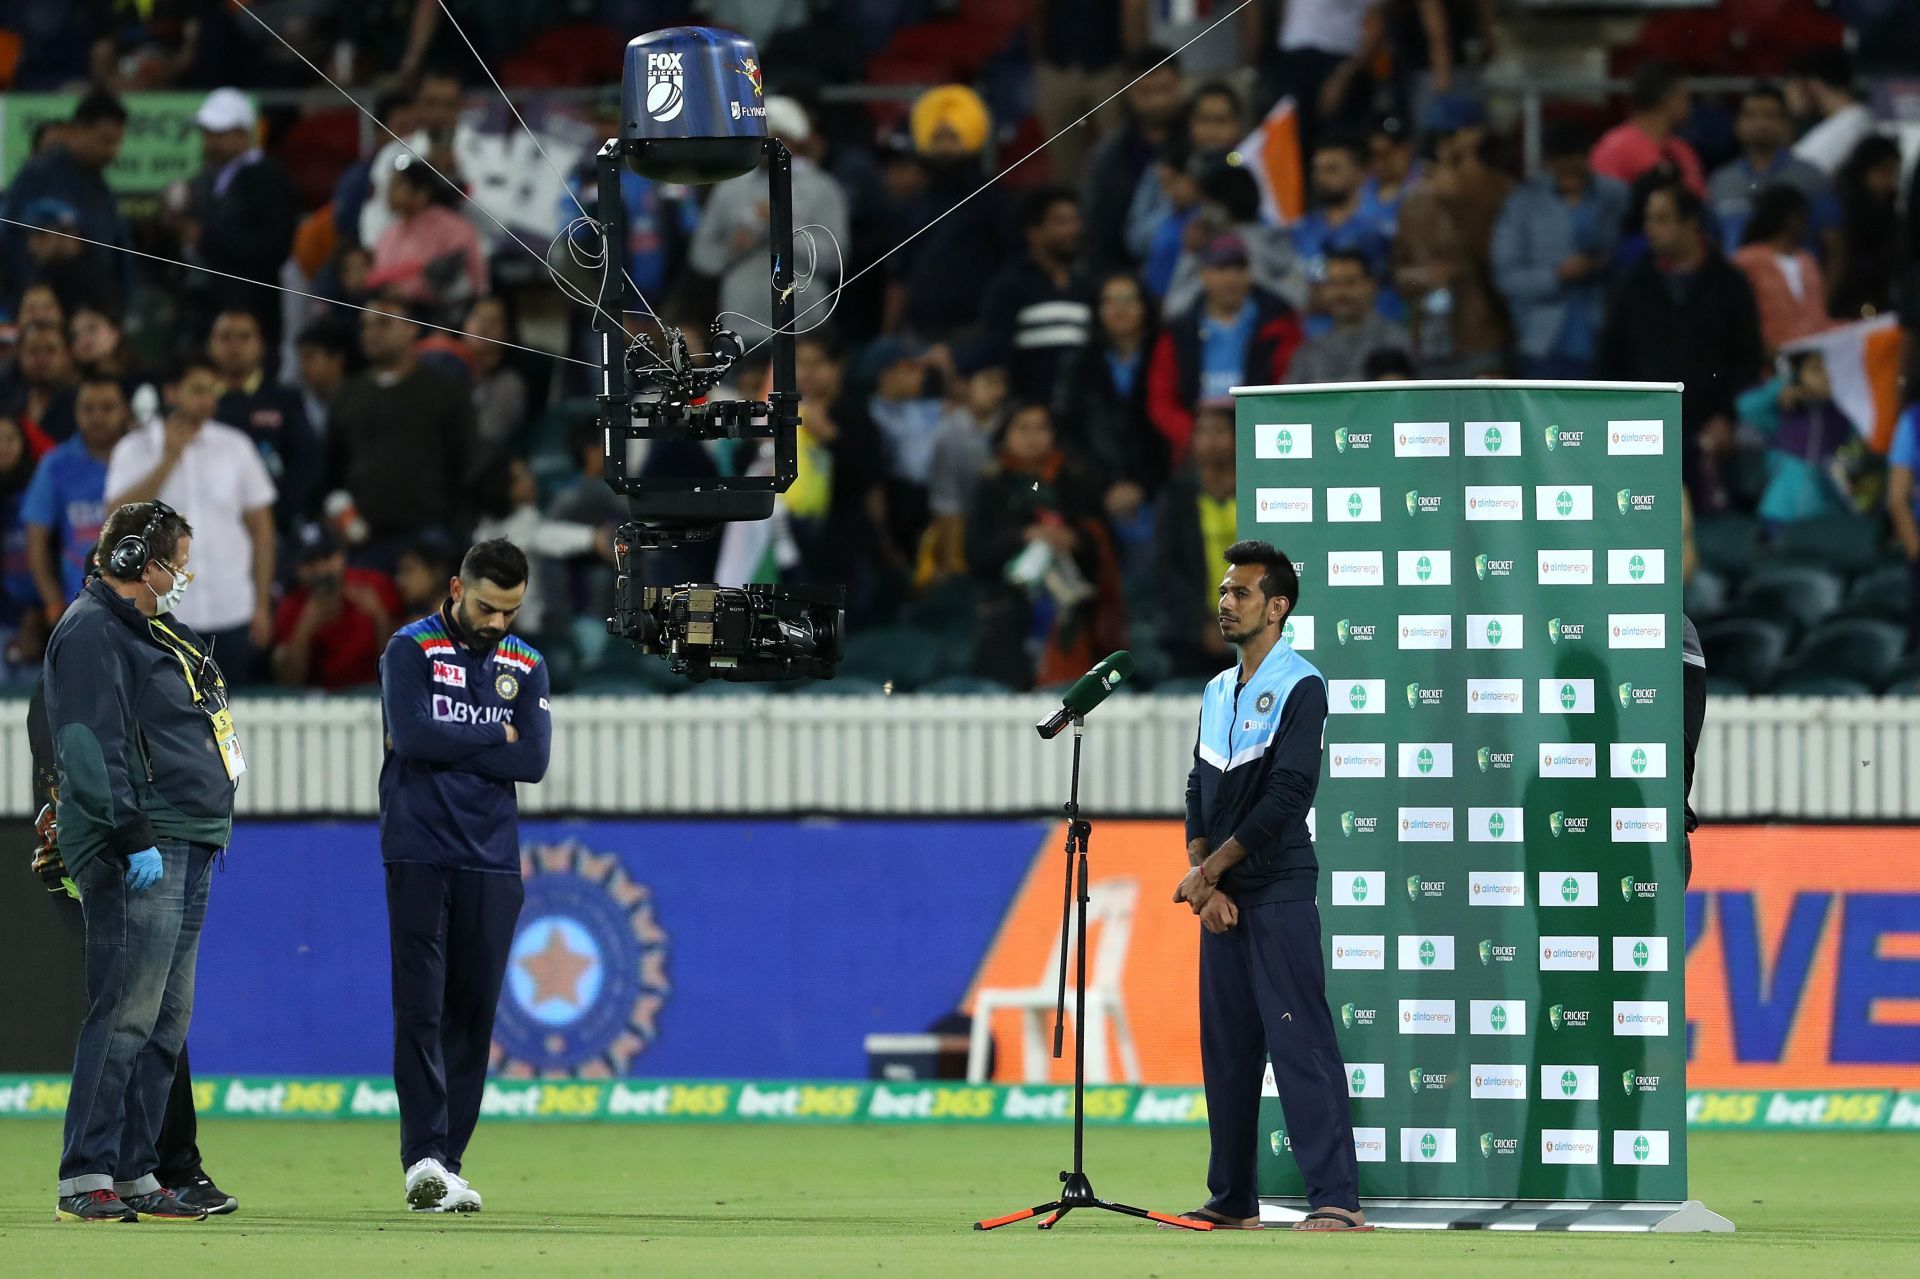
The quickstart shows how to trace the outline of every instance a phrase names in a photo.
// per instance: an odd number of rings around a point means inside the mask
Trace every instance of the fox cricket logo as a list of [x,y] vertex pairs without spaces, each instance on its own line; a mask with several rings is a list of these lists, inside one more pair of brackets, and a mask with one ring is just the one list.
[[667,974],[669,934],[658,924],[651,889],[629,877],[617,854],[596,852],[576,841],[522,845],[521,864],[525,900],[497,1016],[491,1069],[506,1078],[597,1078],[625,1076],[632,1061],[657,1038],[659,1014],[672,989]]
[[657,122],[666,123],[678,118],[684,109],[684,81],[683,52],[649,53],[647,57],[646,80],[646,108],[651,119]]

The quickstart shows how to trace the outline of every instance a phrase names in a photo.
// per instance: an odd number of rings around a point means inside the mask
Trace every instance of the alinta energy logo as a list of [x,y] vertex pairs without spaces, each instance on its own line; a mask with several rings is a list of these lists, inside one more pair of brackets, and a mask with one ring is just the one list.
[[[1571,1009],[1562,1004],[1551,1005],[1548,1011],[1550,1027],[1555,1031],[1586,1028],[1589,1024],[1591,1010],[1581,1009]],[[1577,1084],[1577,1080],[1570,1084],[1572,1071],[1562,1078],[1563,1088],[1570,1093]]]
[[1482,967],[1497,963],[1512,963],[1517,961],[1518,946],[1514,945],[1504,945],[1496,943],[1489,939],[1482,939],[1478,944],[1478,953]]
[[1349,1029],[1371,1027],[1377,1023],[1377,1009],[1359,1006],[1355,1003],[1350,1002],[1342,1005],[1340,1012],[1343,1027]]
[[1492,771],[1510,771],[1514,764],[1515,752],[1509,751],[1500,752],[1484,746],[1476,750],[1476,762],[1481,773]]
[[1570,815],[1562,810],[1556,810],[1549,815],[1549,827],[1551,835],[1556,838],[1567,836],[1584,836],[1589,832],[1590,817],[1576,815]]
[[1346,618],[1339,618],[1336,623],[1336,637],[1340,645],[1375,642],[1377,624],[1355,624]]
[[1474,563],[1477,577],[1481,580],[1496,579],[1510,577],[1513,573],[1514,560],[1510,558],[1492,558],[1485,554],[1476,554]]
[[1623,488],[1616,493],[1616,501],[1619,512],[1623,515],[1632,514],[1652,513],[1655,508],[1655,494],[1635,494],[1629,489]]

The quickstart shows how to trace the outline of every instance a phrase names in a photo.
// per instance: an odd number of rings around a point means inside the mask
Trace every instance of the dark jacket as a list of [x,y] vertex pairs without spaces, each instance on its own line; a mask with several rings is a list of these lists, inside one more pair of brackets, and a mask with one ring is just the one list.
[[[25,161],[7,192],[4,206],[7,216],[20,221],[36,201],[46,197],[58,200],[73,208],[77,221],[76,233],[89,239],[124,248],[131,247],[130,231],[102,174],[79,163],[65,146],[55,146]],[[82,252],[113,280],[114,300],[123,306],[131,295],[135,278],[134,259],[130,254],[89,245]],[[5,227],[9,293],[14,300],[32,275],[25,244],[30,232],[19,226]]]
[[230,838],[235,785],[222,762],[210,716],[226,705],[225,684],[216,666],[193,656],[207,653],[207,644],[170,614],[151,619],[97,578],[90,581],[51,633],[46,658],[46,712],[54,743],[60,788],[57,815],[62,853],[71,871],[103,853],[127,856],[168,838],[224,847]]
[[930,184],[901,211],[905,233],[919,233],[892,260],[893,278],[904,286],[906,325],[925,340],[942,340],[977,323],[990,276],[984,264],[1003,262],[1019,249],[1010,197],[972,161],[945,167],[930,166]]
[[[470,641],[445,603],[439,611],[400,629],[389,643],[380,663],[383,717],[388,745],[379,779],[381,843],[385,861],[424,863],[458,869],[518,874],[520,866],[515,782],[540,782],[548,767],[551,738],[548,670],[539,652],[511,634],[490,648]],[[504,725],[513,724],[519,740],[507,743]]]
[[341,388],[329,412],[326,442],[333,485],[347,489],[375,538],[405,537],[436,529],[452,529],[459,537],[470,517],[467,479],[474,445],[474,415],[466,386],[459,380],[420,363],[397,382],[385,385],[370,371],[351,377]]
[[1675,293],[1674,283],[1649,253],[1631,265],[1617,283],[1608,303],[1595,371],[1613,381],[1683,381],[1682,425],[1690,433],[1716,414],[1734,418],[1736,395],[1761,379],[1765,359],[1755,300],[1745,275],[1718,252],[1710,251],[1699,270]]
[[[1175,465],[1184,461],[1200,394],[1202,363],[1201,323],[1206,311],[1204,301],[1170,321],[1157,343],[1148,368],[1148,409],[1153,424],[1169,444]],[[1239,385],[1283,384],[1293,354],[1303,341],[1303,328],[1297,315],[1284,300],[1256,289],[1252,295],[1257,312],[1242,364]]]
[[1158,147],[1141,133],[1131,122],[1126,127],[1100,139],[1089,156],[1083,180],[1080,205],[1085,217],[1085,246],[1091,268],[1096,275],[1131,266],[1125,236],[1128,215],[1136,188],[1157,154]]
[[325,477],[325,460],[320,439],[308,421],[303,397],[295,388],[263,378],[254,390],[230,390],[219,399],[214,418],[243,432],[256,444],[278,495],[275,504],[276,523],[283,532],[291,531],[316,512],[319,487]]
[[1001,269],[986,290],[982,306],[982,329],[991,341],[1011,344],[1009,386],[1016,401],[1051,402],[1064,364],[1088,345],[1093,316],[1088,283],[1075,272],[1064,288],[1029,254]]
[[[276,160],[263,156],[238,168],[222,193],[214,194],[215,172],[203,171],[194,181],[191,193],[193,207],[202,227],[197,254],[211,269],[268,285],[277,284],[281,267],[290,254],[301,206],[289,177]],[[280,298],[273,290],[215,276],[193,273],[207,290],[200,307],[207,320],[228,308],[248,310],[260,320],[270,361],[275,357],[282,328]]]
[[1158,615],[1160,646],[1172,665],[1172,674],[1180,676],[1210,675],[1218,670],[1224,656],[1202,647],[1201,632],[1217,618],[1217,605],[1209,603],[1209,591],[1221,568],[1208,562],[1199,512],[1200,483],[1190,468],[1174,476],[1162,495],[1155,516],[1151,565]]
[[1084,462],[1104,485],[1130,480],[1152,494],[1164,483],[1168,469],[1168,444],[1148,420],[1146,405],[1147,378],[1144,357],[1130,393],[1122,393],[1115,384],[1105,348],[1095,343],[1075,351],[1061,372],[1052,407],[1056,429],[1064,449]]
[[1216,852],[1232,837],[1246,850],[1246,857],[1220,876],[1220,886],[1241,908],[1273,901],[1314,899],[1318,867],[1307,825],[1318,783],[1328,708],[1324,676],[1281,640],[1243,687],[1238,664],[1218,674],[1205,689],[1193,764],[1186,791],[1186,839],[1205,838]]

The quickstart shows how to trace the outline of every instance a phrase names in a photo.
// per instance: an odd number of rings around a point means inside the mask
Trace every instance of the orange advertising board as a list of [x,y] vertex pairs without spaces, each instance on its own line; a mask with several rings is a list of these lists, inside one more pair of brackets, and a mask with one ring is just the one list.
[[[1688,1086],[1693,1089],[1920,1088],[1920,827],[1712,827],[1694,835],[1695,874],[1686,899]],[[1170,897],[1185,868],[1183,827],[1177,822],[1096,822],[1090,844],[1092,907],[1089,917],[1089,1060],[1092,1079],[1170,1085],[1199,1082],[1197,990],[1198,923]],[[982,990],[1024,1007],[997,1006],[991,1014],[998,1082],[1069,1080],[1071,1059],[1051,1059],[1052,999],[1063,885],[1062,830],[1057,826],[1038,854],[977,976],[966,1007],[972,1011]]]

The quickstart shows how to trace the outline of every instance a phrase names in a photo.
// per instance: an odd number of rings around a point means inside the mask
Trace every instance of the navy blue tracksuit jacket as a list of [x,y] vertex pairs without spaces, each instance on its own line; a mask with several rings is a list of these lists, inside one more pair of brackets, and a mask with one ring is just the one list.
[[1209,1167],[1210,1211],[1235,1219],[1257,1216],[1261,1093],[1265,1065],[1270,1059],[1285,1121],[1286,1144],[1300,1168],[1312,1208],[1358,1209],[1357,1172],[1345,1072],[1327,1003],[1316,894],[1317,865],[1307,825],[1318,781],[1328,704],[1324,676],[1283,641],[1278,641],[1243,686],[1238,665],[1216,676],[1205,691],[1187,798],[1187,838],[1206,838],[1216,851],[1232,837],[1247,855],[1221,876],[1219,888],[1239,907],[1239,923],[1221,935],[1202,932],[1200,963],[1201,1046],[1212,1150]]
[[[520,874],[515,782],[538,782],[547,770],[551,739],[548,669],[539,652],[510,634],[490,650],[475,651],[456,639],[457,626],[445,604],[440,611],[400,629],[391,640],[381,660],[383,716],[389,745],[379,779],[382,851],[385,861],[426,863],[451,868]],[[513,724],[520,740],[506,743],[503,724]]]

